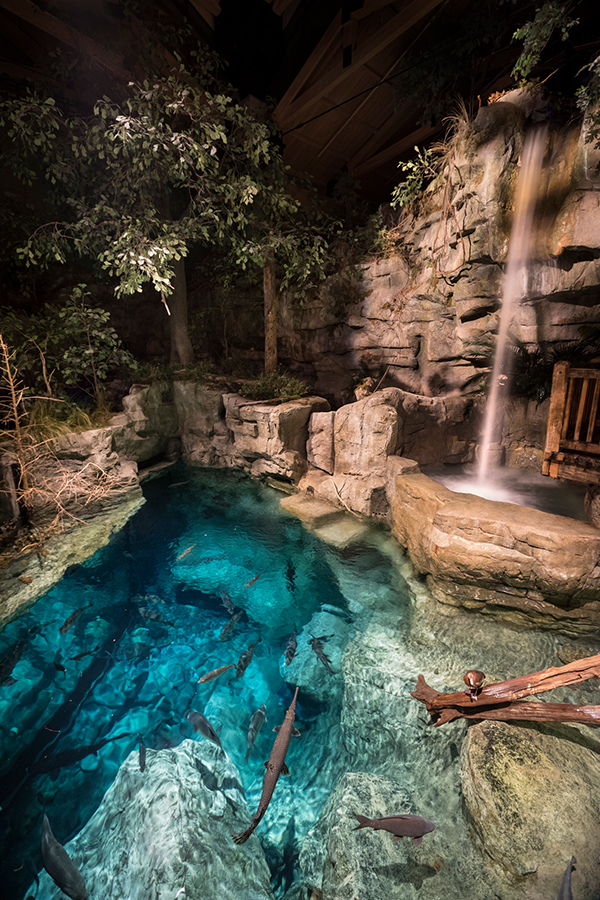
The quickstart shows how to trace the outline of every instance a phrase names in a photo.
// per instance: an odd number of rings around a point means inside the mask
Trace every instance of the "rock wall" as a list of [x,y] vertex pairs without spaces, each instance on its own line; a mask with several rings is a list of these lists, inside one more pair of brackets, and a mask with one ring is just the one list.
[[529,279],[523,274],[522,297],[512,325],[513,335],[531,348],[584,338],[600,321],[600,177],[596,171],[600,153],[586,143],[587,124],[559,127],[547,95],[514,91],[483,109],[454,145],[452,161],[441,178],[428,189],[420,216],[399,225],[395,254],[362,265],[359,282],[336,275],[300,308],[290,300],[283,303],[280,334],[281,358],[300,368],[313,380],[315,390],[338,404],[349,400],[357,383],[370,376],[378,380],[386,373],[385,386],[393,385],[418,395],[439,397],[478,391],[487,364],[480,345],[492,342],[497,330],[516,185],[525,130],[550,115],[541,203],[536,213],[537,230]]

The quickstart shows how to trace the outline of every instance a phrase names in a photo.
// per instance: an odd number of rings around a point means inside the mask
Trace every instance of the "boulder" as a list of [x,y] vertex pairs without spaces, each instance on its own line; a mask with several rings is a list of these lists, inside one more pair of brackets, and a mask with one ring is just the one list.
[[213,466],[219,463],[222,456],[226,455],[229,449],[229,436],[224,420],[224,409],[221,390],[202,384],[190,382],[175,382],[173,387],[175,408],[178,416],[183,458],[188,462],[196,465]]
[[403,785],[390,779],[361,772],[348,772],[340,778],[313,829],[308,834],[301,849],[300,862],[306,883],[314,890],[321,891],[323,897],[338,900],[353,900],[358,897],[381,898],[388,900],[416,900],[418,891],[426,879],[436,879],[437,872],[433,865],[432,855],[426,843],[430,836],[426,835],[420,848],[415,847],[407,838],[398,843],[386,832],[367,829],[352,833],[357,824],[354,812],[374,818],[403,813],[419,814],[409,791]]
[[309,464],[330,474],[334,472],[334,444],[333,435],[335,414],[332,410],[328,412],[315,412],[310,416],[308,428],[308,439],[306,447],[307,457]]
[[255,475],[278,475],[297,482],[306,469],[306,445],[308,434],[308,422],[312,413],[329,411],[329,402],[319,397],[307,397],[279,404],[274,403],[266,404],[248,401],[236,394],[224,394],[223,399],[226,415],[226,424],[233,437],[233,460],[246,467]]
[[577,900],[596,900],[600,891],[600,860],[598,856],[596,836],[600,827],[600,746],[595,738],[589,738],[575,727],[556,726],[545,733],[501,722],[486,721],[471,726],[463,743],[461,758],[461,774],[463,793],[475,839],[480,848],[484,865],[491,861],[494,867],[508,876],[525,900],[545,900],[557,896],[565,868],[573,855],[577,858],[576,870],[572,876],[572,891]]
[[178,435],[179,426],[176,409],[170,396],[170,389],[168,385],[159,382],[151,385],[133,385],[128,395],[122,399],[124,413],[113,416],[110,423],[114,426],[113,437],[113,449],[127,458],[141,463],[162,454]]
[[[253,834],[245,845],[235,846],[230,834],[245,829],[251,820],[238,771],[221,749],[206,741],[185,740],[179,747],[158,751],[148,750],[145,772],[140,771],[137,752],[132,752],[120,768],[117,777],[106,793],[100,806],[83,829],[65,848],[81,872],[91,897],[107,900],[172,900],[180,895],[190,900],[271,900],[270,873],[257,837]],[[61,900],[64,896],[46,873],[41,873],[38,900]]]
[[354,475],[381,474],[385,467],[387,457],[396,453],[397,448],[401,440],[401,421],[399,414],[403,392],[394,388],[388,388],[377,392],[371,396],[352,404],[347,404],[336,411],[334,427],[335,457],[335,474]]
[[428,583],[435,597],[442,602],[503,614],[519,624],[542,624],[576,634],[595,630],[600,623],[600,532],[589,524],[508,503],[492,502],[470,494],[456,494],[419,472],[400,473],[388,485],[394,535],[407,550],[418,572],[428,575]]

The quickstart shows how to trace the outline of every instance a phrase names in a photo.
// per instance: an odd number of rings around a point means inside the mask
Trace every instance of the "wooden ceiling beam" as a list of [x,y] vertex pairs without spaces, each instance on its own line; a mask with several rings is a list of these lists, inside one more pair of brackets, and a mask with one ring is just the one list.
[[19,23],[9,16],[0,11],[0,29],[4,37],[8,38],[11,42],[16,47],[34,62],[38,61],[40,57],[44,54],[45,48],[21,28]]
[[8,75],[18,81],[27,79],[38,83],[56,86],[56,81],[52,77],[47,75],[39,70],[31,67],[5,61],[0,61],[0,73]]
[[132,75],[123,68],[121,57],[112,51],[108,50],[49,13],[44,11],[29,0],[0,0],[0,6],[27,22],[77,50],[84,52],[102,66],[122,78],[129,80]]
[[297,96],[327,53],[332,43],[339,34],[341,27],[341,9],[336,15],[329,27],[292,83],[277,106],[274,113],[275,117],[280,123],[284,120],[288,110]]
[[404,137],[389,147],[383,150],[361,163],[353,167],[348,162],[348,170],[356,177],[360,177],[392,159],[399,157],[404,152],[419,142],[428,139],[437,129],[430,126],[423,126]]
[[[362,66],[399,37],[442,2],[442,0],[413,0],[406,7],[362,45],[358,47],[354,54],[352,63],[344,69],[337,68],[327,73],[296,99],[290,99],[286,107],[281,109],[277,117],[280,122],[288,130],[297,126],[315,104],[329,91],[357,72]],[[294,94],[298,94],[297,88]]]
[[190,2],[199,14],[207,23],[214,32],[215,26],[215,18],[221,13],[220,0],[190,0]]
[[359,148],[348,162],[348,166],[353,169],[372,156],[379,151],[382,146],[402,129],[415,115],[415,108],[411,104],[409,110],[405,104],[403,107],[388,117],[381,127],[375,130],[363,146]]

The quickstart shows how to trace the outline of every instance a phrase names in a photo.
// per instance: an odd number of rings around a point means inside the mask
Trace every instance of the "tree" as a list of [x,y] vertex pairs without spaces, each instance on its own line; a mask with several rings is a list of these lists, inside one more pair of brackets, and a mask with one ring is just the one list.
[[[25,265],[43,265],[53,260],[65,263],[74,251],[89,258],[117,280],[116,292],[120,297],[142,290],[143,283],[152,283],[171,315],[171,363],[190,364],[194,358],[187,331],[187,297],[184,260],[192,244],[224,241],[228,233],[245,227],[258,190],[257,179],[274,154],[268,127],[253,117],[231,94],[202,87],[181,65],[177,72],[144,83],[130,82],[128,96],[120,103],[104,97],[95,104],[92,115],[64,116],[53,98],[27,91],[24,97],[2,101],[0,123],[7,125],[14,150],[9,161],[16,176],[31,184],[41,170],[49,188],[48,201],[58,213],[34,232],[19,252]],[[205,82],[219,87],[210,72],[205,72]]]
[[[275,136],[272,141],[273,150],[269,165],[262,168],[257,179],[257,194],[244,222],[230,232],[230,263],[245,269],[250,265],[262,268],[265,343],[264,356],[264,370],[268,375],[278,370],[277,323],[280,294],[289,289],[302,297],[310,285],[325,278],[330,243],[339,230],[340,224],[323,209],[309,183],[294,175],[285,167]],[[298,192],[303,197],[302,203],[297,197]]]

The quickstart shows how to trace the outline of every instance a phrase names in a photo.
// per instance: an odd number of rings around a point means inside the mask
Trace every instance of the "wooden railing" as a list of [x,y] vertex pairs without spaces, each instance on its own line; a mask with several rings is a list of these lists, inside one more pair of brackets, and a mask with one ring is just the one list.
[[600,420],[599,416],[600,394],[600,369],[584,368],[575,368],[566,362],[559,362],[554,366],[552,389],[542,474],[590,483],[600,484]]

